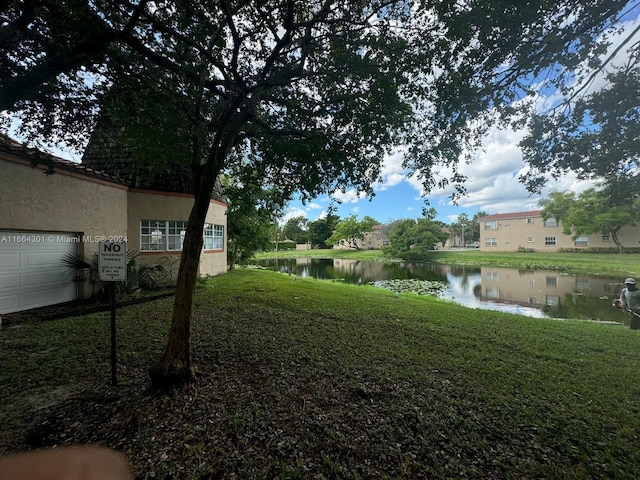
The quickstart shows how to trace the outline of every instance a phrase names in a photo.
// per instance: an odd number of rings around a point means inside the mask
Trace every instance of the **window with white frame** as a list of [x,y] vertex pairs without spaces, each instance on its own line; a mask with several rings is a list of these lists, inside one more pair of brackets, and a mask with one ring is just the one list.
[[577,246],[588,246],[588,237],[586,236],[578,236],[574,241],[574,245]]
[[545,237],[545,246],[555,246],[557,245],[557,241],[555,236],[551,237]]
[[484,228],[485,230],[489,230],[498,229],[498,224],[497,220],[492,220],[490,221],[485,221],[484,224]]
[[527,242],[530,243],[534,243],[534,237],[528,237]]
[[[183,247],[187,224],[187,221],[149,220],[141,220],[140,225],[140,251],[144,252],[161,251],[181,251]],[[204,248],[214,250],[222,250],[224,245],[224,229],[222,225],[210,225],[206,224],[204,231]]]
[[486,238],[485,241],[485,245],[488,246],[496,246],[498,245],[498,241],[497,238]]
[[529,218],[526,219],[526,223],[528,224],[532,224],[534,223],[534,219],[529,217]]
[[610,240],[610,235],[608,234],[603,234],[602,237],[602,241],[605,242],[609,242]]
[[204,250],[222,250],[224,247],[224,229],[222,225],[216,225],[206,224],[204,230]]
[[547,227],[555,227],[557,226],[557,222],[556,218],[552,217],[551,217],[544,220],[544,226]]
[[560,304],[560,297],[558,296],[554,296],[549,295],[545,296],[545,301],[546,305],[551,306],[559,306]]

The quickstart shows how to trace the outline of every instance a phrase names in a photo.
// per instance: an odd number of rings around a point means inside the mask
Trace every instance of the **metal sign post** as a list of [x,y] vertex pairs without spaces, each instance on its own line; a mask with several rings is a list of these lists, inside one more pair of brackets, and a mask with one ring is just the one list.
[[116,313],[115,290],[115,282],[120,281],[126,281],[127,277],[127,253],[126,242],[109,242],[103,241],[99,243],[98,267],[99,271],[99,279],[104,282],[109,282],[111,307],[111,373],[112,385],[117,385],[116,363]]

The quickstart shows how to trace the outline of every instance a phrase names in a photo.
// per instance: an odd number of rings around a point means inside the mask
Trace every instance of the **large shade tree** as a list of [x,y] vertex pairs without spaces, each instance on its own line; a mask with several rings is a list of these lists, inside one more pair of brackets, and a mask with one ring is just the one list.
[[[188,120],[195,201],[187,226],[168,345],[153,377],[160,383],[178,383],[193,378],[190,339],[193,302],[204,221],[216,177],[227,168],[249,170],[286,193],[297,191],[307,200],[320,193],[355,188],[370,195],[380,175],[382,160],[395,146],[404,145],[405,167],[424,182],[425,191],[452,180],[461,192],[463,179],[455,167],[464,154],[470,157],[492,120],[511,113],[513,102],[529,91],[529,80],[552,65],[572,66],[589,54],[594,40],[627,4],[618,0],[586,4],[581,0],[551,2],[363,0],[201,0],[126,0],[68,1],[62,10],[56,1],[7,1],[0,12],[0,107],[32,119],[37,112],[47,113],[27,126],[52,138],[76,126],[78,134],[87,122],[81,112],[95,113],[100,86],[118,85],[122,78],[145,78],[140,94],[159,89],[170,92]],[[451,178],[436,176],[438,164],[453,167]]]

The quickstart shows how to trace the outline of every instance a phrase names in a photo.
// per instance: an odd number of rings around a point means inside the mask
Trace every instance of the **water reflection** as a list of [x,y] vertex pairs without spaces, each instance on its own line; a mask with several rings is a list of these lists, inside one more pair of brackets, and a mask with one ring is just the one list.
[[440,297],[470,307],[503,311],[535,317],[580,318],[604,321],[624,322],[627,316],[611,307],[611,299],[618,296],[622,286],[622,278],[581,275],[569,275],[551,271],[523,270],[499,267],[448,265],[444,264],[348,260],[344,259],[274,259],[257,261],[256,263],[275,270],[303,277],[338,280],[353,284],[365,284],[379,280],[412,279],[448,282],[449,286]]

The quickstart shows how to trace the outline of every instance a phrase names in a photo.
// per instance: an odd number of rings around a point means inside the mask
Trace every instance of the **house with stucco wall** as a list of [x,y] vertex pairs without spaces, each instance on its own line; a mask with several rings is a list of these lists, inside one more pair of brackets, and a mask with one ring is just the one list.
[[[511,252],[520,250],[542,252],[551,252],[563,248],[617,248],[609,234],[596,234],[579,236],[574,239],[572,235],[564,234],[561,222],[554,218],[543,219],[541,210],[521,212],[503,213],[486,216],[479,219],[480,225],[480,250],[485,251],[492,251]],[[640,226],[630,225],[622,228],[618,236],[624,247],[638,247],[640,243]]]
[[333,249],[341,250],[358,248],[356,249],[378,250],[383,248],[389,246],[389,226],[381,224],[373,227],[371,232],[366,232],[363,239],[356,239],[355,245],[351,244],[349,240],[345,239],[334,245]]
[[[193,194],[176,191],[165,191],[155,188],[141,188],[129,179],[100,170],[86,163],[75,163],[25,147],[5,137],[0,137],[0,315],[88,297],[91,293],[91,286],[74,282],[72,273],[61,261],[68,254],[77,253],[88,259],[96,256],[100,240],[126,240],[128,251],[139,252],[138,261],[153,262],[166,255],[179,259],[187,220],[193,204]],[[227,263],[226,240],[226,203],[220,198],[212,198],[203,234],[205,243],[201,257],[199,275],[212,276],[225,273]]]

